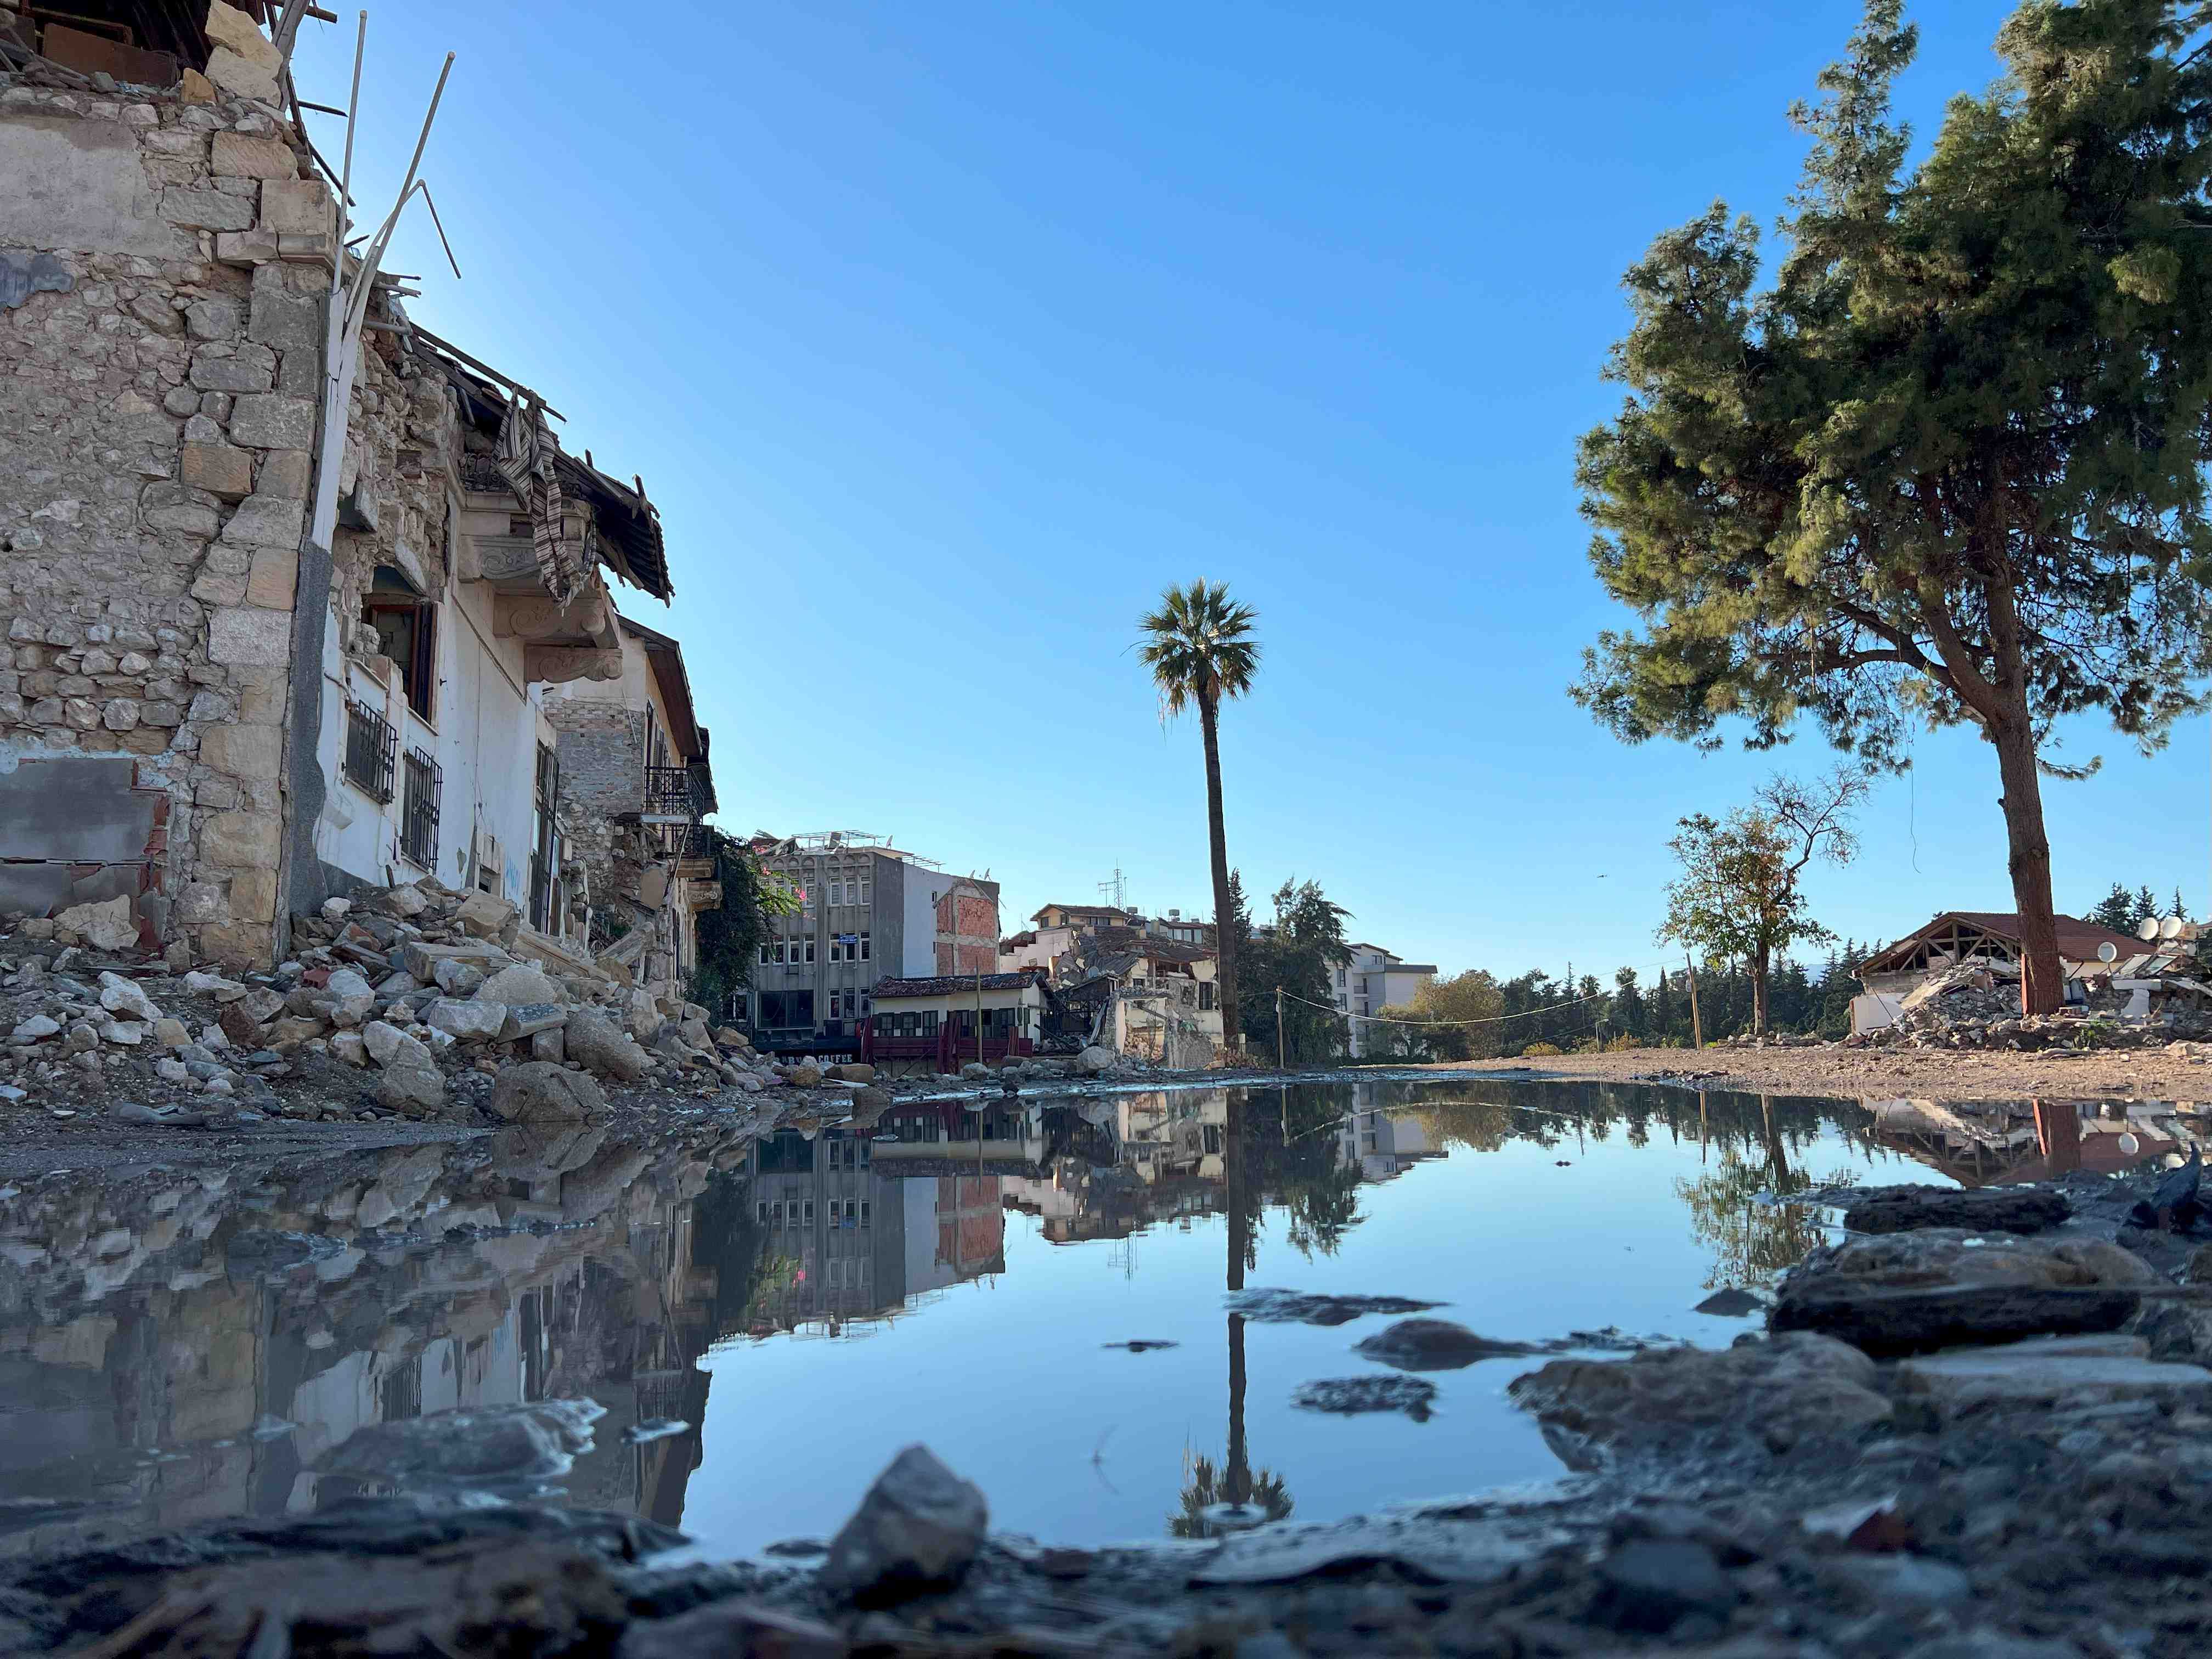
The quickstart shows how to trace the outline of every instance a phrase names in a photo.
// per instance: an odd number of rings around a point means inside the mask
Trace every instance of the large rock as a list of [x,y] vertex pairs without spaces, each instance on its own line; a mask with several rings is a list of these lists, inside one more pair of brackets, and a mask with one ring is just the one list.
[[877,1070],[872,1065],[860,1063],[845,1063],[831,1066],[827,1074],[830,1078],[861,1085],[871,1085],[876,1080]]
[[1886,1357],[1971,1344],[2009,1342],[2030,1335],[2112,1331],[2137,1310],[2141,1285],[2159,1281],[2152,1267],[2117,1245],[2092,1240],[1988,1239],[1966,1231],[1945,1229],[1853,1239],[1814,1252],[1784,1279],[1769,1320],[1772,1330],[1820,1331]]
[[446,1103],[446,1083],[434,1064],[404,1061],[387,1066],[379,1077],[375,1093],[380,1104],[404,1116],[418,1116],[441,1109]]
[[563,1026],[569,1011],[557,1002],[542,1002],[507,1006],[506,1016],[500,1035],[502,1040],[514,1040]]
[[988,1508],[981,1490],[955,1474],[922,1444],[908,1446],[879,1476],[833,1542],[818,1577],[823,1589],[865,1603],[887,1602],[956,1584],[982,1547],[988,1524]]
[[1573,1468],[1593,1468],[1612,1455],[1664,1455],[1690,1459],[1709,1449],[1788,1450],[1802,1443],[1838,1437],[1849,1439],[1891,1417],[1893,1407],[1878,1390],[1878,1368],[1865,1353],[1844,1343],[1811,1333],[1796,1333],[1719,1350],[1669,1349],[1647,1352],[1624,1361],[1561,1359],[1513,1381],[1508,1395],[1536,1413],[1554,1449]]
[[375,1020],[361,1031],[368,1054],[380,1066],[416,1066],[433,1068],[435,1065],[428,1048],[419,1040],[387,1022]]
[[1924,1396],[1945,1416],[1997,1408],[2039,1408],[2062,1402],[2070,1409],[2133,1399],[2201,1404],[2212,1397],[2212,1370],[2189,1364],[2159,1363],[2148,1358],[2148,1344],[2140,1338],[2106,1335],[2049,1339],[1944,1352],[1902,1361],[1896,1367],[1895,1383],[1899,1397]]
[[71,930],[95,949],[113,952],[134,948],[138,939],[138,927],[129,896],[120,896],[106,901],[70,907],[53,919],[58,928]]
[[509,901],[481,892],[471,892],[455,912],[454,921],[465,932],[479,939],[497,939],[519,916],[519,907]]
[[349,1026],[359,1024],[377,1007],[377,992],[363,975],[352,969],[341,968],[333,971],[324,989],[337,1002],[334,1012],[339,1024]]
[[137,984],[111,971],[103,971],[99,977],[100,1006],[111,1013],[148,1023],[155,1022],[162,1018],[160,1009]]
[[250,1048],[261,1047],[262,1022],[255,1018],[246,1001],[231,1002],[220,1009],[217,1023],[223,1034],[234,1043]]
[[512,959],[496,945],[477,943],[446,945],[420,940],[404,941],[399,950],[399,966],[423,984],[440,983],[436,968],[441,962],[459,962],[488,975],[510,964]]
[[478,1000],[514,1006],[561,1002],[561,988],[538,967],[526,963],[518,963],[493,973],[475,993]]
[[1528,1344],[1486,1339],[1455,1322],[1430,1318],[1402,1319],[1356,1345],[1354,1350],[1367,1358],[1408,1372],[1460,1369],[1488,1358],[1531,1355],[1540,1351]]
[[1997,1187],[1966,1190],[1916,1185],[1860,1190],[1844,1211],[1844,1224],[1850,1231],[1865,1234],[1887,1234],[1932,1228],[1965,1229],[1981,1233],[2002,1232],[2026,1235],[2044,1231],[2067,1220],[2072,1208],[2061,1193],[2035,1187]]
[[1113,1050],[1094,1045],[1084,1048],[1078,1056],[1078,1066],[1084,1073],[1095,1075],[1110,1070],[1115,1063],[1116,1057]]
[[568,1016],[565,1030],[565,1046],[568,1058],[580,1063],[596,1074],[627,1083],[644,1077],[651,1064],[650,1057],[599,1010],[579,1007]]
[[589,1076],[547,1061],[531,1061],[507,1066],[497,1076],[489,1103],[495,1115],[510,1122],[576,1122],[606,1110],[606,1100],[598,1084]]
[[423,1024],[461,1040],[496,1040],[506,1022],[507,1011],[504,1005],[480,1000],[459,1000],[443,997],[430,1002],[421,1016]]

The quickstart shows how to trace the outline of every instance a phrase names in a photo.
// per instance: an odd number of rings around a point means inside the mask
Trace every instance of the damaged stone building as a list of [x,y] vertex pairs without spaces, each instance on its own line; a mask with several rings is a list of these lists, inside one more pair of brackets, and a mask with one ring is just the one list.
[[[665,603],[673,592],[659,519],[639,478],[621,481],[562,447],[544,398],[410,319],[399,277],[375,282],[342,432],[323,429],[337,219],[332,184],[303,126],[277,9],[172,0],[87,0],[60,13],[0,0],[0,912],[82,915],[200,961],[263,965],[286,950],[289,917],[359,887],[434,878],[511,903],[533,948],[580,963],[605,951],[658,993],[690,969],[696,909],[719,900],[701,819],[714,805],[706,743],[674,641],[617,614],[615,583]],[[337,530],[319,546],[309,506],[324,454],[337,446]]]

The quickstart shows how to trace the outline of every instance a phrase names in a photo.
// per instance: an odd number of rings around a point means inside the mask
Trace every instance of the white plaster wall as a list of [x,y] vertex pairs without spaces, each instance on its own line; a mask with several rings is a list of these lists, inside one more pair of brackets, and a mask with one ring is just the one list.
[[931,977],[936,975],[936,902],[952,885],[956,878],[908,863],[905,871],[902,961],[898,972],[902,977]]
[[[438,694],[434,703],[434,723],[423,721],[408,705],[395,672],[386,688],[339,651],[336,617],[326,622],[324,659],[326,692],[317,752],[330,788],[316,830],[317,854],[325,861],[365,881],[383,884],[421,873],[395,855],[404,799],[404,756],[412,749],[426,748],[441,765],[442,782],[435,876],[451,887],[467,885],[472,836],[479,825],[498,838],[501,848],[500,896],[521,905],[528,900],[528,860],[533,838],[536,747],[554,737],[542,709],[543,690],[524,684],[522,641],[494,635],[489,589],[479,584],[455,583],[437,611]],[[381,805],[348,781],[343,771],[347,696],[384,712],[399,732],[392,799]]]

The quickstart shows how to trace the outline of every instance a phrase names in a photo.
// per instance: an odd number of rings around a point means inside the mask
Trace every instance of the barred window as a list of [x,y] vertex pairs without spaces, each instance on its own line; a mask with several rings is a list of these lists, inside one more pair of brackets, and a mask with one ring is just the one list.
[[441,768],[427,750],[414,748],[404,757],[399,852],[410,862],[426,871],[435,869],[442,777]]
[[390,802],[393,794],[397,735],[395,729],[377,710],[349,699],[346,706],[346,731],[343,768],[345,780],[380,804]]

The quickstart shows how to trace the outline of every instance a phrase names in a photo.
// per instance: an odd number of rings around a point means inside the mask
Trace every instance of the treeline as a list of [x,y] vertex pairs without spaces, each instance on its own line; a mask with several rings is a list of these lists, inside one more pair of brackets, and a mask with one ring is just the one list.
[[[1634,1047],[1689,1047],[1695,1036],[1688,972],[1671,969],[1646,981],[1635,969],[1623,967],[1602,982],[1595,975],[1533,969],[1504,981],[1478,969],[1425,987],[1410,1006],[1383,1010],[1384,1018],[1407,1023],[1373,1026],[1366,1046],[1371,1058],[1455,1060]],[[1838,1038],[1850,1031],[1850,1001],[1861,991],[1853,972],[1879,945],[1844,939],[1816,963],[1785,959],[1773,966],[1769,981],[1769,1031]],[[1738,964],[1703,968],[1696,973],[1696,1018],[1708,1042],[1753,1030],[1753,976]]]

